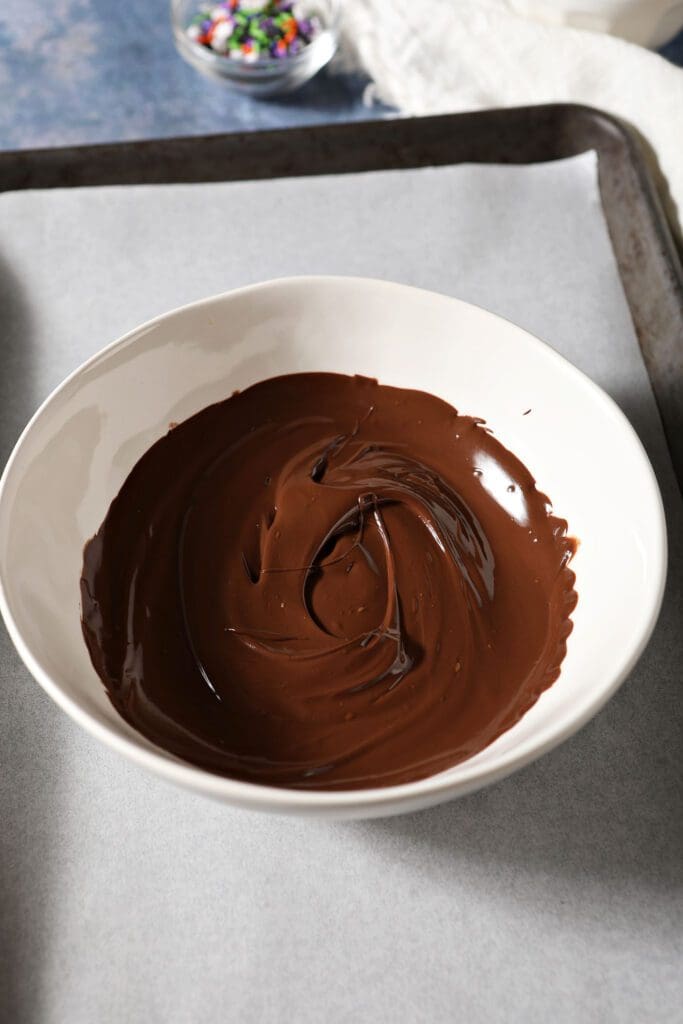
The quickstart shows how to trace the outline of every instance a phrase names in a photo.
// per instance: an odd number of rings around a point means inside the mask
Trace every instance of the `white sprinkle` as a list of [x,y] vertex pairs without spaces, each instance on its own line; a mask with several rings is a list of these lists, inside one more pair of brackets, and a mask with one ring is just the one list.
[[213,31],[210,47],[217,52],[224,53],[227,51],[228,47],[227,43],[233,32],[233,25],[227,21],[221,21],[216,26]]

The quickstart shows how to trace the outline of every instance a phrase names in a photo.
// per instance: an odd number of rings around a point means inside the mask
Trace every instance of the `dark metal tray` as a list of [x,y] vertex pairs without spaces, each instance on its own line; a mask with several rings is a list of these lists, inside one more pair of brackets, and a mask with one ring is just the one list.
[[183,138],[80,147],[0,153],[0,191],[19,189],[124,184],[217,181],[360,171],[462,163],[535,163],[568,157],[592,149],[597,151],[602,202],[623,285],[656,398],[677,477],[683,488],[683,270],[666,218],[639,145],[633,134],[616,120],[598,110],[574,105],[549,105],[425,118],[392,120],[266,132]]

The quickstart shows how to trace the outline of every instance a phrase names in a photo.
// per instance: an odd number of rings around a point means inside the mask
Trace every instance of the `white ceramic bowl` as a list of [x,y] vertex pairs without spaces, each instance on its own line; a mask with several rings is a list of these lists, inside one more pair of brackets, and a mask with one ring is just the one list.
[[[70,376],[44,403],[21,436],[0,481],[0,605],[11,636],[25,664],[51,697],[87,730],[129,758],[171,780],[230,803],[267,810],[345,817],[380,816],[434,804],[498,780],[560,743],[585,723],[618,688],[643,650],[659,613],[666,568],[666,537],[662,503],[651,466],[636,435],[619,409],[598,387],[547,346],[502,318],[451,298],[390,283],[350,278],[299,278],[253,286],[187,306],[149,322],[103,350]],[[579,600],[561,676],[517,725],[476,756],[447,771],[415,783],[372,790],[325,793],[278,789],[221,778],[184,763],[145,740],[117,715],[91,665],[80,630],[79,581],[84,542],[97,530],[111,501],[136,461],[173,421],[181,421],[207,405],[266,377],[308,369],[375,376],[383,383],[426,390],[444,398],[462,412],[484,417],[502,442],[522,458],[581,544],[574,560]]]

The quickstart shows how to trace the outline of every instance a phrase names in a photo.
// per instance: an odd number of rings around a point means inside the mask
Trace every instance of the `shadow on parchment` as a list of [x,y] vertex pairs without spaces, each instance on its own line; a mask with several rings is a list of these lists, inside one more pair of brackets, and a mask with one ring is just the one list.
[[[683,504],[652,409],[637,396],[617,395],[617,400],[641,437],[656,470],[665,505],[669,538],[669,571],[662,612],[650,644],[632,674],[612,700],[582,731],[529,767],[487,789],[436,808],[404,816],[350,824],[362,837],[400,849],[405,839],[424,846],[426,862],[433,858],[456,879],[461,865],[473,861],[492,871],[521,871],[546,880],[566,878],[602,883],[606,888],[651,890],[670,894],[672,901],[683,889],[683,617]],[[619,636],[605,636],[605,643],[619,643]]]
[[[0,718],[0,979],[0,1020],[28,1024],[43,1019],[43,977],[51,936],[51,902],[55,888],[53,836],[60,814],[62,788],[59,767],[60,728],[43,712],[49,700],[23,666],[7,634],[4,624],[0,624],[0,684],[2,688],[2,714]],[[0,464],[3,468],[14,444],[38,402],[35,379],[32,320],[20,283],[0,254],[0,352],[3,360],[0,376]]]

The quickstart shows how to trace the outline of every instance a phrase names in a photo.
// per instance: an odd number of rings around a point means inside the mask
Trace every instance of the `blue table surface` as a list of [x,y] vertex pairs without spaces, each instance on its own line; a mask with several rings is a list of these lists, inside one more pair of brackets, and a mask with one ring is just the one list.
[[[0,15],[0,150],[284,127],[300,125],[361,120],[390,114],[387,108],[363,106],[362,98],[364,82],[360,77],[322,73],[300,91],[286,98],[264,101],[238,95],[200,75],[176,54],[170,29],[168,0],[147,0],[143,3],[79,0],[2,0]],[[683,32],[660,52],[671,61],[683,67]]]

